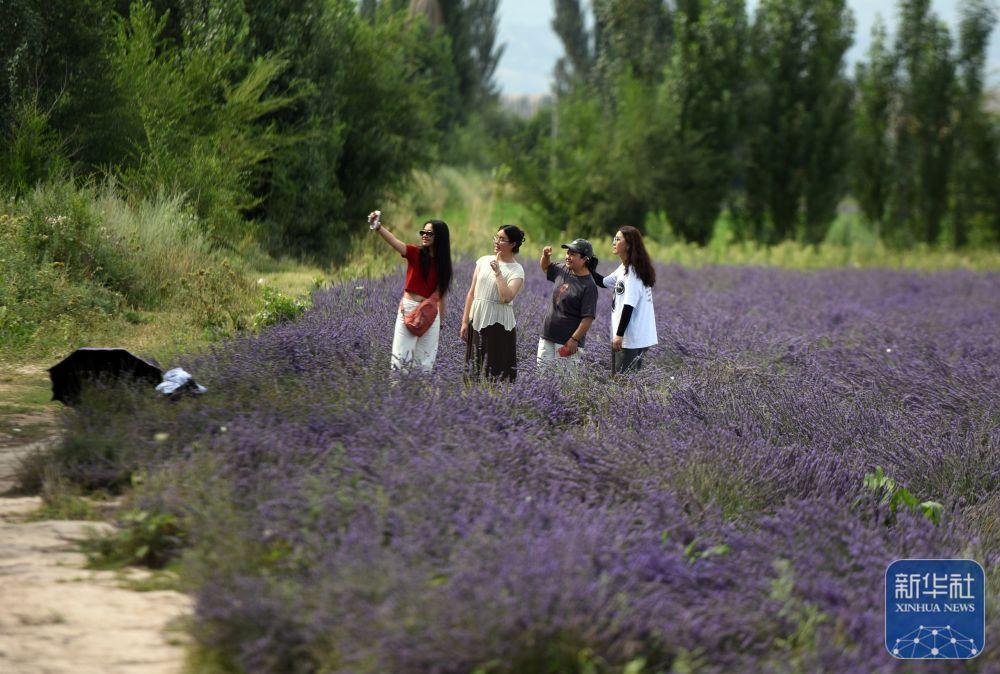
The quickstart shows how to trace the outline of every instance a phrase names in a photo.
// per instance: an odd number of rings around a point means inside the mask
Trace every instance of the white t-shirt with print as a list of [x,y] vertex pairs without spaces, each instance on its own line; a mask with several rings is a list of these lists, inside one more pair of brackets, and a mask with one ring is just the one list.
[[627,304],[634,307],[630,320],[623,337],[623,348],[633,349],[650,347],[658,343],[651,289],[645,285],[632,268],[627,273],[623,263],[612,273],[604,277],[604,286],[613,290],[613,311],[611,325],[612,341],[616,335],[623,308]]

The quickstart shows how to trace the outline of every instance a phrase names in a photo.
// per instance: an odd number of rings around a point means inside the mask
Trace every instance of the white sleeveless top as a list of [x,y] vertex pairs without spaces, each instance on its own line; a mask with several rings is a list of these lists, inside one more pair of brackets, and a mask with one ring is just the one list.
[[[516,323],[512,303],[501,303],[494,272],[489,265],[495,256],[489,255],[478,259],[476,263],[476,282],[470,314],[473,329],[478,331],[493,324],[500,324],[508,331],[514,329]],[[525,279],[524,270],[517,261],[508,263],[500,262],[500,273],[508,284],[516,278]]]

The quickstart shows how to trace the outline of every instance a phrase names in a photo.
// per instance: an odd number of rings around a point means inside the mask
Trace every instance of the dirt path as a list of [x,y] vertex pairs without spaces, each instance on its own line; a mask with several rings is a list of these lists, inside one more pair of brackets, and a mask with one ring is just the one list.
[[144,578],[143,571],[129,571],[127,578],[116,572],[86,570],[84,557],[73,542],[86,536],[91,528],[110,530],[111,524],[67,521],[25,522],[25,518],[40,507],[40,498],[0,498],[0,672],[15,674],[178,674],[182,669],[184,650],[180,619],[190,613],[190,601],[185,595],[171,591],[139,592],[121,588],[123,581]]
[[[111,524],[73,521],[29,521],[30,515],[40,508],[40,498],[0,498],[0,674],[180,674],[183,668],[185,635],[180,621],[192,612],[189,597],[174,591],[141,592],[123,588],[123,584],[149,577],[145,571],[112,572],[85,569],[85,558],[74,543],[93,529],[109,531]],[[19,372],[0,378],[0,495],[13,486],[13,474],[23,457],[57,441],[56,408],[46,402],[45,383],[34,372]]]
[[50,391],[46,372],[39,366],[16,366],[2,365],[0,369],[0,496],[14,486],[14,477],[21,459],[36,451],[44,450],[58,439],[58,418],[60,407],[50,401]]

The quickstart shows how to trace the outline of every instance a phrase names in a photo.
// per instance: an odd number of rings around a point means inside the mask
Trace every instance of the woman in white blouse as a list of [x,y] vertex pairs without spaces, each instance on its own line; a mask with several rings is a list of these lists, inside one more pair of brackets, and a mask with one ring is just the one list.
[[493,238],[495,254],[478,258],[467,295],[459,336],[467,343],[466,363],[472,375],[478,377],[484,372],[489,377],[513,381],[516,377],[516,323],[512,303],[524,284],[524,270],[514,257],[524,239],[524,232],[514,225],[502,225]]
[[656,281],[655,269],[645,247],[641,233],[633,226],[621,226],[612,240],[612,250],[621,261],[619,267],[606,277],[592,270],[592,275],[598,286],[612,289],[613,293],[611,332],[612,361],[611,366],[612,374],[628,374],[641,369],[645,352],[658,342],[655,315],[652,298],[652,289]]

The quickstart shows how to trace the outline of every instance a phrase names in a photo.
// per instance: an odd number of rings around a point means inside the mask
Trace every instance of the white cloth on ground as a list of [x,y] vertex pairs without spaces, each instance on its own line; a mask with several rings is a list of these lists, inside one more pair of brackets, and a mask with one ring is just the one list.
[[165,395],[170,395],[185,387],[190,388],[191,392],[199,394],[207,392],[206,388],[194,382],[192,376],[187,372],[181,368],[174,368],[163,374],[163,382],[156,386],[156,390]]

